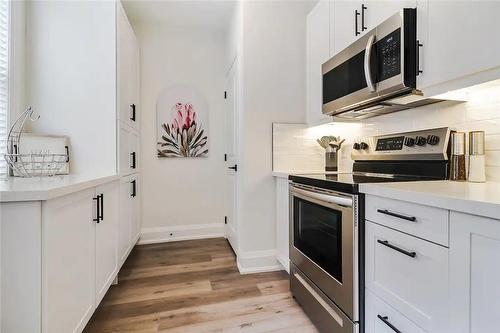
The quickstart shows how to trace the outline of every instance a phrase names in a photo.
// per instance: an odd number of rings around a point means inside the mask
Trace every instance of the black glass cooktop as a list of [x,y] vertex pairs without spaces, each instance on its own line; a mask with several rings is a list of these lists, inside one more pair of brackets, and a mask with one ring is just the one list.
[[376,174],[354,172],[356,173],[334,173],[312,174],[302,174],[290,175],[289,179],[296,183],[322,188],[349,193],[358,193],[359,189],[358,185],[366,183],[404,182],[405,181],[435,180],[435,178],[415,176]]

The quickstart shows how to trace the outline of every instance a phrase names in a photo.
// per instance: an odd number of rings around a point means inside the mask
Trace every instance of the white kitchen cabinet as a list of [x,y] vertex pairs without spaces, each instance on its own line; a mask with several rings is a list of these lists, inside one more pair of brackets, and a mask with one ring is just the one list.
[[93,220],[97,217],[94,203],[95,189],[91,188],[86,190],[44,202],[42,206],[42,225],[43,231],[42,258],[42,332],[55,333],[81,332],[90,318],[95,308],[95,290],[96,226]]
[[500,319],[499,315],[500,307],[500,267],[499,263],[500,249],[500,220],[496,220],[462,213],[452,212],[450,216],[450,278],[451,328],[449,332],[474,333],[481,332],[497,332],[500,326]]
[[375,27],[384,21],[391,16],[395,14],[399,11],[404,8],[417,8],[417,0],[393,0],[389,1],[373,0],[368,0],[364,3],[366,3],[367,10],[366,8],[369,30]]
[[290,231],[289,216],[289,183],[287,178],[275,177],[276,181],[276,233],[277,255],[277,259],[287,272],[290,273],[289,252],[289,235]]
[[125,12],[119,0],[117,3],[117,15],[116,19],[117,29],[117,98],[118,118],[124,123],[130,126],[138,131],[140,126],[139,95],[140,84],[139,67],[139,54],[138,43],[134,32],[129,22]]
[[448,249],[444,247],[412,236],[371,222],[366,222],[366,247],[365,251],[366,259],[366,288],[389,304],[395,309],[424,330],[431,332],[443,332],[448,324]]
[[120,175],[125,176],[135,173],[139,172],[139,134],[130,126],[119,121],[119,126],[118,151],[119,157],[118,159],[119,163],[118,167]]
[[95,246],[96,258],[95,262],[96,272],[96,306],[98,306],[114,279],[118,271],[117,245],[118,241],[119,205],[119,182],[113,182],[97,187],[95,195],[101,200],[99,212],[100,214],[100,221],[95,224]]
[[126,177],[122,177],[120,181],[120,212],[118,242],[118,255],[120,266],[121,266],[129,254],[138,239],[140,231],[139,181],[137,173]]
[[[370,29],[368,25],[367,8],[366,4],[361,1],[337,0],[331,1],[330,24],[330,58],[344,49],[366,33]],[[362,25],[363,15],[364,17],[364,29]]]
[[366,290],[365,295],[366,312],[365,315],[365,333],[394,333],[395,329],[407,333],[425,333],[425,331],[378,297],[368,290]]
[[321,0],[312,10],[307,17],[307,42],[306,71],[307,75],[306,80],[306,116],[308,124],[315,125],[332,121],[330,117],[323,115],[322,110],[322,64],[328,60],[330,56],[330,2],[326,0]]
[[418,78],[418,87],[428,94],[441,93],[450,90],[480,83],[500,77],[500,44],[495,42],[498,38],[498,14],[500,7],[500,1],[458,1],[418,0],[418,7],[429,7],[418,12],[418,25],[427,28],[426,35],[419,35],[422,45],[421,52],[421,68],[423,72]]

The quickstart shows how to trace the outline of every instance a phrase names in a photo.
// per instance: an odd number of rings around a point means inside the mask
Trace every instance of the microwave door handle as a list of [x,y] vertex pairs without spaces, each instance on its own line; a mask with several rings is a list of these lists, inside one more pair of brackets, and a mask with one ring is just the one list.
[[368,40],[367,43],[365,51],[364,65],[364,69],[366,82],[370,92],[375,92],[376,90],[371,75],[371,69],[370,62],[371,54],[373,47],[372,47],[374,43],[375,39],[375,35],[371,35]]

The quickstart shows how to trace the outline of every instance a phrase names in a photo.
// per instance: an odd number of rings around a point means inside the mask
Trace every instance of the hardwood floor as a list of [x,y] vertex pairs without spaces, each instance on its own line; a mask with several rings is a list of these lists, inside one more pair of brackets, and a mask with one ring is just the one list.
[[211,239],[136,246],[119,273],[119,284],[111,287],[84,331],[86,333],[124,332],[149,333],[163,332],[174,333],[242,332],[255,333],[263,332],[284,333],[314,333],[318,332],[291,296],[289,289],[288,276],[285,271],[244,275],[240,275],[236,266],[235,257],[225,238]]

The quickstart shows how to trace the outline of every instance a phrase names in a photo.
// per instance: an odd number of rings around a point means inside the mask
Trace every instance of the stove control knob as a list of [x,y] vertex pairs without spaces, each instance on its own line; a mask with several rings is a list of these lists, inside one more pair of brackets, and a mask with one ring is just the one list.
[[419,136],[417,136],[415,140],[416,145],[420,146],[424,146],[425,145],[427,141],[425,137]]
[[360,150],[361,148],[360,144],[358,143],[354,143],[353,145],[353,149],[356,150]]
[[429,135],[427,138],[427,144],[432,145],[437,145],[439,142],[440,138],[438,136],[434,135]]
[[360,148],[363,150],[369,149],[367,148],[369,147],[367,143],[363,142],[360,143]]
[[408,147],[411,147],[415,145],[415,139],[410,137],[406,137],[404,140],[404,145]]

